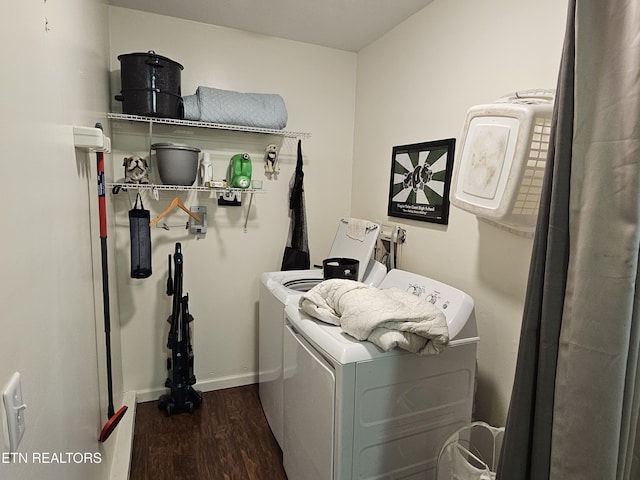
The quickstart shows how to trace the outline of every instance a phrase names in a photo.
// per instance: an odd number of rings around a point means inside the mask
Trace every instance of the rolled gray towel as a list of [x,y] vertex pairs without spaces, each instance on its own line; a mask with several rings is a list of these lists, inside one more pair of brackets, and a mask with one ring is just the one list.
[[200,121],[200,110],[199,103],[197,95],[191,95],[183,97],[184,117],[185,119],[190,120]]
[[282,129],[286,127],[288,116],[283,98],[277,94],[244,93],[208,87],[198,86],[195,95],[183,96],[184,108],[184,119],[231,125],[275,129]]

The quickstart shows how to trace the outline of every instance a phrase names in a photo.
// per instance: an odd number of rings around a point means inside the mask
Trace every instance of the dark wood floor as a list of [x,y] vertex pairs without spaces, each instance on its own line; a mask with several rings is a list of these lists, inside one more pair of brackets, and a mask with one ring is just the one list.
[[260,404],[257,384],[203,393],[203,404],[192,414],[187,413],[169,416],[159,409],[156,401],[137,404],[130,480],[177,480],[181,479],[198,480],[287,480],[282,465],[282,453],[269,428]]

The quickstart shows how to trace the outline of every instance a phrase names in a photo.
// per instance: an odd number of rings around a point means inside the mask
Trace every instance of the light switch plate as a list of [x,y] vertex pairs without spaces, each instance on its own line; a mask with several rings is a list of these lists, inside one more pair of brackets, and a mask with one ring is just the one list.
[[206,206],[192,206],[189,210],[200,218],[201,222],[199,223],[190,217],[188,221],[188,225],[190,233],[197,235],[201,234],[203,235],[207,233],[207,210]]
[[15,372],[5,387],[2,393],[8,433],[10,452],[16,452],[19,444],[25,432],[25,415],[24,410],[26,406],[23,402],[21,387],[21,376],[19,372]]
[[9,440],[7,426],[5,411],[3,402],[0,402],[0,455],[5,452],[9,452]]

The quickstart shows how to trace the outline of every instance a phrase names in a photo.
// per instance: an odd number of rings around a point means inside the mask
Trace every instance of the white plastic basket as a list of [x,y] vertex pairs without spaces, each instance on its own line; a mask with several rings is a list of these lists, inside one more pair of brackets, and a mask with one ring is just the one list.
[[474,106],[467,112],[458,159],[454,167],[452,186],[451,203],[483,219],[519,232],[530,233],[535,229],[550,138],[554,92],[550,90],[529,90],[506,95],[492,104]]
[[504,428],[493,427],[484,422],[474,422],[459,429],[446,440],[440,451],[436,468],[436,480],[495,480],[496,471],[503,440]]

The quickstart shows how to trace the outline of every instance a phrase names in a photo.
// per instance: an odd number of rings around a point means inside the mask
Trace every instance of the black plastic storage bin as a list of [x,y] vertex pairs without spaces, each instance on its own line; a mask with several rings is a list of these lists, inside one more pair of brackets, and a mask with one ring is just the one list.
[[350,258],[334,257],[336,258],[330,258],[323,260],[323,276],[325,280],[337,278],[340,279],[358,280],[359,262],[358,260]]
[[166,57],[158,55],[153,51],[145,53],[135,53],[119,55],[118,59],[121,64],[121,90],[120,95],[116,95],[115,99],[123,102],[122,113],[135,115],[177,118],[183,118],[184,110],[181,92],[181,77],[182,65]]

